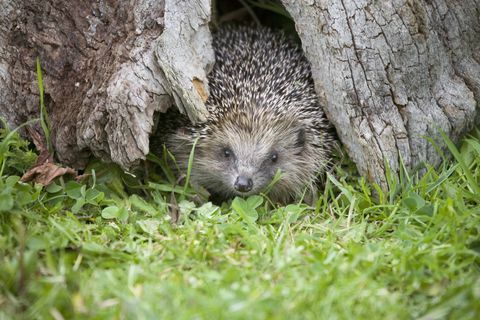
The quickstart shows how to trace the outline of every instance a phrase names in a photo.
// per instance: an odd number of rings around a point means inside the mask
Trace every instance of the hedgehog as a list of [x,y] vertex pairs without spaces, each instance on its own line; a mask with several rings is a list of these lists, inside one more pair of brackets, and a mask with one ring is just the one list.
[[[205,122],[193,125],[189,123],[185,116],[176,115],[182,119],[180,127],[166,136],[166,145],[176,160],[180,171],[187,172],[190,153],[194,147],[194,159],[192,165],[190,179],[193,185],[201,186],[222,199],[260,194],[269,186],[268,196],[272,201],[285,204],[296,199],[316,196],[318,178],[328,166],[333,141],[332,129],[317,98],[309,64],[298,44],[279,31],[264,27],[226,25],[213,34],[213,45],[216,62],[208,77],[210,93],[205,105],[210,114]],[[281,177],[272,185],[272,181],[278,171]]]

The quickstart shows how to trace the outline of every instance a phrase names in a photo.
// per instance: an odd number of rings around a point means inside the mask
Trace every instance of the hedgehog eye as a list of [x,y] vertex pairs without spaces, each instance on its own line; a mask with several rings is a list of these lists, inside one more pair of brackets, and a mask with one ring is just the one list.
[[230,149],[226,148],[224,149],[223,150],[223,154],[225,158],[230,158],[232,154],[232,151]]
[[271,156],[271,161],[274,163],[276,163],[278,159],[278,155],[277,152],[274,152]]

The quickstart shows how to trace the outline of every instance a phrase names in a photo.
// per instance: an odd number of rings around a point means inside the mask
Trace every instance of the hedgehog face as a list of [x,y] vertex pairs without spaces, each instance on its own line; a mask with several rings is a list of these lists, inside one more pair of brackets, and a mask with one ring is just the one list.
[[307,133],[303,125],[297,122],[286,120],[278,120],[278,114],[274,120],[269,122],[262,118],[262,123],[269,123],[269,126],[256,126],[252,119],[248,119],[250,126],[239,124],[240,119],[236,118],[234,123],[222,122],[222,126],[213,129],[215,133],[198,141],[192,174],[192,181],[197,182],[215,193],[221,193],[224,197],[245,196],[261,193],[270,183],[278,170],[282,172],[281,180],[273,187],[272,194],[276,191],[283,194],[301,189],[307,184],[302,176],[297,174],[305,171],[305,165],[302,154],[306,148]]
[[167,138],[168,146],[173,153],[182,172],[186,172],[193,141],[198,137],[191,175],[191,182],[205,187],[213,193],[227,198],[237,195],[248,195],[261,192],[272,180],[278,169],[282,172],[281,179],[277,182],[268,195],[271,200],[285,203],[298,196],[303,196],[306,188],[309,194],[315,194],[315,177],[325,169],[333,137],[328,132],[330,127],[321,108],[310,72],[311,68],[300,47],[282,35],[267,28],[255,27],[227,27],[219,30],[214,36],[215,64],[208,76],[209,96],[205,104],[209,112],[208,120],[202,124],[188,125]]

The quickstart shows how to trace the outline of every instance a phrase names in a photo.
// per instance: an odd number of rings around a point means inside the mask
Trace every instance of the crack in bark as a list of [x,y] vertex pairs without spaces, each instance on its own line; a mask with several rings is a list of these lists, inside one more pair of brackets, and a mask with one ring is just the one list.
[[[351,37],[353,48],[354,53],[359,64],[362,69],[362,73],[365,79],[366,85],[370,93],[368,100],[372,101],[376,110],[375,100],[370,98],[374,95],[373,94],[370,87],[368,83],[367,73],[360,56],[359,55],[359,49],[356,43],[355,38],[346,7],[343,0],[340,0],[345,13],[345,17],[349,32]],[[352,84],[357,97],[357,101],[359,102],[360,106],[360,111],[363,115],[362,119],[367,123],[372,133],[372,136],[375,141],[377,148],[382,152],[382,156],[384,156],[380,141],[378,139],[378,135],[377,135],[373,125],[371,124],[369,115],[364,112],[364,107],[355,83],[355,78],[350,61],[348,61],[349,68],[351,74]],[[382,161],[378,161],[378,165],[385,171],[384,165]],[[386,183],[385,176],[382,182]],[[376,155],[377,157],[381,155]]]
[[[384,158],[393,162],[411,156],[411,166],[425,159],[434,162],[438,159],[431,145],[420,139],[424,134],[435,135],[434,125],[451,130],[450,137],[456,139],[473,123],[473,115],[477,114],[471,92],[480,100],[480,75],[475,74],[480,58],[478,52],[480,41],[479,2],[404,1],[392,3],[381,1],[367,0],[360,4],[352,0],[332,1],[314,0],[312,5],[292,0],[282,0],[294,19],[307,56],[312,65],[312,75],[329,117],[362,173],[370,175],[370,179],[385,185]],[[209,19],[209,0],[171,0],[169,12],[154,0],[138,0],[134,2],[68,3],[64,0],[48,0],[41,4],[32,0],[23,0],[21,6],[29,6],[31,10],[19,10],[18,17],[7,17],[8,28],[0,24],[6,35],[0,35],[0,43],[9,38],[9,45],[0,46],[1,64],[11,62],[6,80],[7,85],[0,86],[6,93],[0,93],[0,101],[15,102],[20,111],[6,114],[9,119],[20,119],[20,115],[30,116],[38,99],[35,90],[34,73],[30,68],[37,52],[41,53],[45,68],[45,83],[54,103],[52,115],[61,128],[54,128],[65,160],[77,161],[79,153],[86,148],[105,160],[111,159],[125,166],[142,156],[154,112],[169,107],[174,99],[182,107],[190,108],[189,114],[200,119],[204,114],[194,106],[196,101],[191,95],[191,74],[185,74],[184,63],[191,63],[202,72],[208,69],[208,30],[200,36],[207,40],[199,47],[197,35],[183,35],[193,29],[205,27]],[[164,30],[162,24],[151,22],[155,16],[168,18],[175,29],[163,48],[153,48]],[[175,60],[179,53],[192,52],[188,62]],[[50,13],[44,9],[53,1]],[[186,36],[180,45],[178,34]],[[155,50],[155,58],[150,59],[151,50]],[[68,121],[71,114],[77,117]]]

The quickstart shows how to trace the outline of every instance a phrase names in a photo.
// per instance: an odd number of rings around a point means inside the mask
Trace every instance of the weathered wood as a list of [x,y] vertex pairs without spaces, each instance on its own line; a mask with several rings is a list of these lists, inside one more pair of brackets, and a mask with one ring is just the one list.
[[479,18],[480,6],[478,1],[410,1],[404,0],[394,1],[352,0],[330,1],[313,0],[308,3],[290,0],[283,0],[284,5],[293,17],[306,54],[312,65],[312,71],[317,91],[326,107],[326,113],[335,126],[340,137],[361,173],[386,188],[384,158],[395,171],[399,166],[400,156],[408,167],[412,167],[425,160],[435,165],[441,160],[434,147],[423,137],[430,137],[440,143],[438,129],[445,131],[455,140],[472,128],[477,111],[476,102],[480,101],[479,82],[480,25]]
[[[206,75],[214,62],[208,25],[211,19],[210,0],[155,0],[80,2],[61,0],[0,0],[0,115],[14,126],[38,115],[38,93],[34,59],[39,55],[44,71],[47,108],[53,124],[52,133],[53,142],[59,161],[81,168],[92,154],[105,161],[113,161],[128,169],[149,152],[149,138],[154,126],[154,116],[174,104],[194,121],[201,121],[206,115],[204,103],[208,94]],[[317,0],[304,1],[282,0],[294,20],[306,55],[310,61],[317,92],[342,141],[362,174],[386,188],[384,160],[396,171],[401,158],[410,169],[425,160],[435,165],[441,160],[435,149],[424,137],[428,136],[440,143],[438,129],[445,131],[455,140],[467,132],[480,117],[476,106],[480,100],[480,0],[452,1],[439,0],[425,1],[398,0],[394,1],[354,0],[329,1]]]
[[[60,161],[81,168],[92,153],[104,161],[113,161],[127,168],[144,158],[149,151],[149,139],[154,123],[154,113],[168,109],[174,100],[188,112],[192,119],[201,119],[205,109],[200,96],[208,94],[206,84],[206,72],[213,61],[207,24],[210,19],[209,0],[173,1],[142,0],[130,2],[75,2],[55,0],[38,2],[33,0],[19,1],[2,1],[2,34],[0,40],[0,76],[2,80],[0,98],[0,115],[6,118],[12,127],[38,115],[38,93],[34,59],[39,56],[43,67],[47,107],[53,125],[52,138],[57,157]],[[191,112],[193,104],[197,112]]]
[[212,39],[208,25],[211,16],[210,1],[206,0],[198,0],[196,1],[167,1],[165,17],[165,30],[160,38],[156,52],[156,56],[161,68],[167,79],[170,89],[166,88],[175,101],[175,105],[183,112],[187,113],[192,121],[204,121],[208,113],[204,105],[209,93],[208,88],[207,73],[212,69],[214,61],[214,53],[211,45]]
[[13,90],[13,82],[10,72],[11,64],[16,62],[11,58],[12,54],[9,48],[9,39],[12,32],[13,20],[13,13],[16,8],[15,4],[15,0],[0,0],[0,116],[4,118],[9,124],[13,125],[21,123],[22,119],[22,115],[33,114],[38,107],[37,105],[33,110],[31,105],[29,110],[25,110],[25,108],[15,108],[17,103],[23,107],[24,103],[21,102],[21,98],[19,96],[18,102]]

